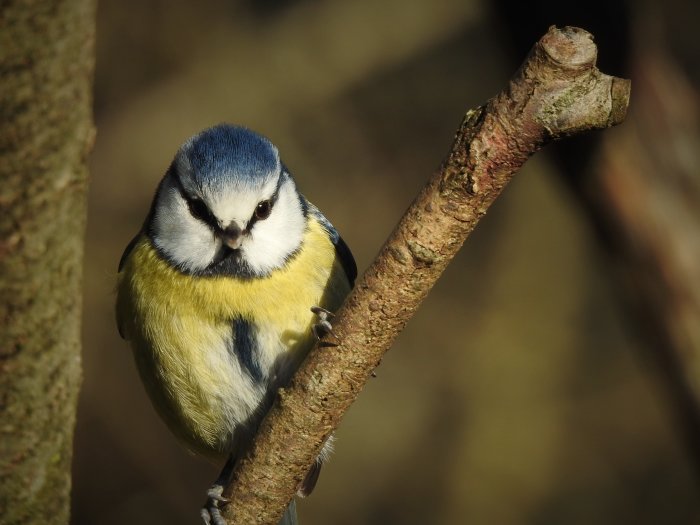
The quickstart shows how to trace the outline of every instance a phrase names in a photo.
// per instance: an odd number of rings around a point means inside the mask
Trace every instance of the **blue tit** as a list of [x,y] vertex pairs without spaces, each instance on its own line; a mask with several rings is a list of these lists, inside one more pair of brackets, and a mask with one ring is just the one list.
[[[251,438],[279,387],[285,385],[316,340],[315,329],[326,324],[317,312],[335,311],[350,291],[358,272],[350,250],[325,216],[299,192],[290,172],[281,161],[277,148],[267,139],[245,128],[223,124],[201,132],[183,143],[160,183],[142,229],[128,245],[119,264],[116,313],[119,332],[131,345],[141,378],[157,412],[180,441],[192,452],[227,464],[209,494],[203,517],[223,524],[216,504],[235,460]],[[318,476],[320,459],[300,488],[302,495],[310,492]],[[295,522],[293,504],[284,516],[288,523]]]

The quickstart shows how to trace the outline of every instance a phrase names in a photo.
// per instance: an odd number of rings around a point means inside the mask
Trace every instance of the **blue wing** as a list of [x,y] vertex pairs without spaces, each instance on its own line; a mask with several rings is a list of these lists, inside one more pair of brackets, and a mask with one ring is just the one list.
[[307,212],[317,219],[327,232],[335,247],[336,253],[339,259],[351,286],[353,286],[357,275],[357,267],[353,256],[349,248],[337,231],[330,222],[321,212],[318,208],[308,201],[306,201]]

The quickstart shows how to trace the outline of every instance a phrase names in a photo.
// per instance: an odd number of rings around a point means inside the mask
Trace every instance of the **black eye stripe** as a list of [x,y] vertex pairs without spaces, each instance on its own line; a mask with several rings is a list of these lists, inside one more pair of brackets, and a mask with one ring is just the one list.
[[[181,196],[187,204],[190,214],[195,218],[209,225],[212,229],[216,230],[220,229],[216,218],[203,200],[188,194],[181,180],[178,171],[171,166],[172,177]],[[246,228],[248,231],[258,221],[267,219],[271,213],[272,209],[277,201],[282,184],[289,177],[286,171],[283,170],[279,175],[274,192],[269,198],[259,202],[250,219]]]
[[204,222],[214,229],[218,228],[217,221],[205,203],[200,199],[190,196],[186,191],[177,171],[173,169],[173,179],[177,187],[180,196],[184,199],[188,206],[188,210],[193,217]]
[[189,198],[185,198],[188,205],[188,208],[192,216],[210,225],[215,225],[216,221],[214,217],[209,209],[203,201],[199,199]]
[[248,222],[246,229],[249,230],[259,221],[262,221],[268,218],[272,210],[274,203],[273,198],[261,201],[257,204],[252,216]]
[[[262,200],[257,204],[252,216],[248,223],[247,228],[249,231],[256,222],[264,220],[268,218],[272,210],[278,199],[281,186],[285,179],[286,172],[282,172],[278,178],[275,190],[269,199]],[[265,209],[263,210],[258,210],[262,204]]]

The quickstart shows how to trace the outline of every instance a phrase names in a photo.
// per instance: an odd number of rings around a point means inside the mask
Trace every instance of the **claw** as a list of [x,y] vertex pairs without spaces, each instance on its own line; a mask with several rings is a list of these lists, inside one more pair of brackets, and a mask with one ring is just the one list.
[[223,486],[219,484],[214,484],[207,490],[207,501],[201,510],[200,515],[205,525],[227,525],[221,513],[219,506],[220,503],[226,503],[230,500],[222,496]]
[[223,491],[224,487],[218,484],[214,484],[208,489],[207,493],[207,497],[212,500],[223,503],[227,503],[231,500],[222,496]]
[[312,331],[316,339],[319,341],[328,334],[330,334],[336,339],[338,339],[337,335],[333,332],[333,327],[329,320],[329,318],[335,317],[333,313],[319,306],[312,306],[311,311],[318,317],[318,321],[312,325]]
[[319,306],[312,306],[310,309],[313,313],[320,317],[325,318],[334,317],[334,313]]
[[226,521],[223,518],[220,511],[217,507],[210,508],[202,508],[200,514],[205,525],[227,525]]

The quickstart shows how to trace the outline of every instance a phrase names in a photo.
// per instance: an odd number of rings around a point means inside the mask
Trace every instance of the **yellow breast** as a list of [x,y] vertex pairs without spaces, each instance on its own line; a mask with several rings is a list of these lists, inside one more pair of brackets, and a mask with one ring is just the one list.
[[257,384],[242,370],[238,361],[231,352],[232,320],[242,318],[253,323],[260,333],[263,344],[261,362],[265,366],[270,366],[281,357],[298,361],[313,343],[310,328],[315,319],[309,307],[321,306],[332,311],[340,306],[350,287],[332,243],[320,224],[310,217],[301,248],[285,267],[264,278],[242,279],[226,276],[196,277],[179,272],[159,255],[145,236],[140,239],[125,262],[118,281],[117,315],[120,328],[131,344],[142,379],[156,408],[174,433],[196,452],[212,455],[226,454],[231,445],[233,428],[250,416],[265,395],[266,385]]

